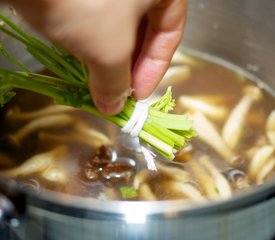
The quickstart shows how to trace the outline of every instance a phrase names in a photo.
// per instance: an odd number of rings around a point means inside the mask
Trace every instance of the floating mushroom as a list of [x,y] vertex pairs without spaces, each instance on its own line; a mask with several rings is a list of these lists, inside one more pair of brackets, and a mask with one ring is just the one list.
[[230,183],[233,189],[238,189],[240,190],[249,188],[251,185],[249,179],[244,171],[237,169],[229,169],[227,173],[227,176]]
[[228,199],[232,197],[232,191],[229,183],[227,180],[220,172],[216,167],[209,159],[207,156],[204,156],[199,159],[199,161],[203,167],[204,166],[213,178],[215,182],[217,190],[222,199]]
[[41,129],[52,128],[56,128],[65,126],[71,123],[73,123],[73,118],[70,116],[66,114],[57,114],[59,115],[42,116],[44,117],[37,118],[31,121],[20,129],[15,133],[8,136],[10,140],[14,143],[19,145],[22,140],[30,134],[36,131]]
[[189,183],[184,183],[176,181],[164,181],[161,185],[162,189],[165,191],[169,193],[170,191],[172,194],[173,195],[179,195],[180,198],[187,198],[193,201],[197,202],[201,202],[205,200],[200,191],[195,187]]
[[275,110],[273,110],[269,115],[266,121],[266,125],[265,128],[267,132],[271,131],[275,131]]
[[69,179],[69,178],[66,174],[60,167],[56,166],[50,166],[44,170],[41,175],[43,178],[51,182],[53,182],[59,184],[64,184],[68,183]]
[[144,183],[142,183],[138,190],[138,195],[140,200],[151,201],[157,200],[157,198],[153,192],[152,191],[148,184]]
[[192,181],[193,179],[190,173],[184,170],[177,167],[173,167],[157,163],[157,168],[159,172],[167,177],[168,177],[175,180],[183,182]]
[[213,179],[206,170],[206,169],[201,166],[201,164],[194,160],[191,164],[191,166],[190,164],[191,170],[195,178],[198,182],[205,195],[210,199],[213,200],[218,200],[220,199],[220,195],[218,193],[216,189],[215,183]]
[[271,159],[270,157],[259,171],[257,174],[256,179],[256,183],[259,184],[263,184],[266,177],[274,170],[275,164],[275,157],[271,157]]
[[83,122],[80,122],[76,124],[76,129],[82,137],[80,138],[86,139],[86,143],[88,139],[88,138],[92,139],[94,145],[111,145],[112,142],[111,141],[107,136],[102,133],[101,133],[93,128],[92,128],[87,124]]
[[141,185],[143,183],[148,180],[150,175],[151,175],[150,171],[146,170],[148,169],[144,169],[140,171],[135,175],[133,182],[133,185],[135,189],[138,189]]
[[64,113],[70,111],[77,111],[73,108],[68,106],[58,105],[50,105],[46,107],[38,110],[32,111],[21,111],[18,107],[9,109],[6,114],[6,118],[9,120],[16,120],[16,121],[20,120],[24,121],[42,117],[54,114],[59,114]]
[[269,141],[273,146],[274,148],[275,146],[275,131],[267,131],[266,134]]
[[0,172],[0,175],[8,177],[12,177],[23,176],[33,174],[39,172],[41,172],[48,168],[53,162],[54,161],[59,159],[63,157],[67,152],[68,151],[66,147],[62,146],[60,146],[50,151],[42,153],[35,155],[29,159],[27,160],[19,166],[11,169],[5,170]]
[[266,127],[265,125],[266,135],[271,144],[275,147],[275,110],[273,110],[269,115],[266,121]]
[[263,146],[256,151],[254,155],[249,164],[248,169],[248,174],[251,179],[256,180],[259,172],[264,166],[272,155],[274,151],[274,147],[270,145],[265,145],[267,146]]
[[169,67],[164,76],[161,82],[159,83],[162,85],[166,84],[167,85],[174,84],[178,82],[182,82],[186,80],[190,77],[191,73],[191,71],[189,67],[187,66],[172,66],[174,67]]
[[227,114],[227,110],[225,107],[213,105],[201,100],[196,99],[192,97],[184,96],[180,96],[179,99],[179,104],[183,107],[193,112],[199,111],[200,112],[201,112],[210,118],[215,119],[219,119],[217,120],[223,119],[225,118]]
[[66,143],[73,143],[77,142],[83,144],[85,144],[93,148],[97,148],[103,145],[109,145],[111,141],[108,138],[108,137],[101,133],[95,130],[91,131],[89,131],[89,136],[88,134],[84,134],[81,132],[76,132],[65,134],[60,134],[45,132],[39,132],[38,138],[42,141],[50,141]]
[[251,107],[253,103],[261,98],[261,92],[260,88],[254,86],[250,86],[245,89],[245,94],[237,104],[231,112],[225,124],[224,125],[222,132],[222,137],[225,142],[231,149],[235,149],[235,148],[238,144],[242,135],[247,116]]
[[232,164],[233,158],[233,153],[229,147],[227,146],[218,132],[212,122],[205,117],[205,115],[199,112],[196,112],[193,116],[193,127],[198,134],[198,138],[199,138],[207,144],[221,156],[225,159],[224,160],[231,164]]
[[180,65],[185,65],[193,67],[195,67],[199,65],[199,62],[192,57],[178,50],[178,51],[175,52],[172,58],[171,62],[171,66]]

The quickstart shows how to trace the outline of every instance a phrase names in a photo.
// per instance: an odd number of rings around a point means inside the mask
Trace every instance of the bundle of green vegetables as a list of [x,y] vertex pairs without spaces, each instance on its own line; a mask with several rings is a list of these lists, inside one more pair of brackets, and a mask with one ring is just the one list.
[[[133,97],[129,97],[122,112],[114,116],[107,116],[98,111],[92,101],[88,88],[88,73],[87,68],[83,62],[77,59],[64,49],[54,44],[50,45],[29,34],[23,30],[6,17],[0,14],[0,30],[14,39],[22,43],[30,54],[46,68],[53,72],[55,76],[50,76],[32,72],[21,63],[15,59],[7,52],[2,44],[0,44],[0,51],[6,58],[19,67],[22,71],[16,71],[0,68],[0,105],[7,103],[15,94],[14,89],[19,88],[35,92],[52,98],[56,103],[71,106],[91,113],[101,117],[114,123],[121,127],[125,126],[130,117],[135,107],[136,101]],[[156,150],[165,157],[173,160],[175,152],[185,146],[187,142],[196,134],[192,129],[192,123],[187,116],[168,113],[174,108],[175,103],[172,97],[171,87],[167,91],[160,100],[150,106],[147,119],[138,135],[144,142],[149,144]]]

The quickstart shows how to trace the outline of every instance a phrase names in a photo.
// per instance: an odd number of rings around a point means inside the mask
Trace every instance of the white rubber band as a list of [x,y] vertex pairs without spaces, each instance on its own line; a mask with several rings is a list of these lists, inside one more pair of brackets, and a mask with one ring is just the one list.
[[129,133],[131,136],[136,137],[142,129],[145,122],[148,116],[148,113],[150,105],[149,105],[147,100],[139,100],[141,101],[137,101],[133,112],[132,115],[128,121],[122,129],[123,132],[125,133]]

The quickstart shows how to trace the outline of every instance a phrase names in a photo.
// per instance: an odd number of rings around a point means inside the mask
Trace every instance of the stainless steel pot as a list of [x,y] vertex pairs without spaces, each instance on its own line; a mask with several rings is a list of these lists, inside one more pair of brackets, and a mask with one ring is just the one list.
[[[107,239],[136,239],[140,240],[167,239],[212,239],[244,239],[267,240],[275,237],[275,182],[262,186],[242,196],[233,199],[229,201],[186,209],[182,201],[146,202],[101,202],[50,193],[38,195],[19,191],[16,184],[11,180],[0,179],[0,187],[2,194],[0,198],[0,216],[9,228],[10,239],[24,239],[28,240],[51,239],[85,240],[92,239],[100,240]],[[275,69],[273,65],[275,58],[273,51],[275,47],[275,10],[275,1],[247,0],[234,1],[218,0],[193,0],[189,2],[188,22],[182,47],[188,50],[193,49],[216,56],[245,69],[256,77],[264,80],[271,88],[275,89]],[[37,68],[30,59],[26,59],[24,53],[16,50],[17,46],[11,45],[16,55],[30,66]],[[5,65],[4,61],[0,58],[1,65]]]

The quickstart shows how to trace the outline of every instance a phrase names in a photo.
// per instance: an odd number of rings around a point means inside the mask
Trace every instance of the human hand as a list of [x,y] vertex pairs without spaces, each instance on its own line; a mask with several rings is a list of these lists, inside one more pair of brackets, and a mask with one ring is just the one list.
[[162,78],[181,39],[184,27],[186,7],[186,0],[120,0],[114,1],[108,0],[11,0],[15,7],[22,15],[28,21],[40,32],[55,42],[59,43],[87,64],[90,76],[89,85],[95,105],[103,112],[109,115],[115,114],[122,110],[126,99],[133,89],[133,96],[138,99],[143,99],[149,96]]

